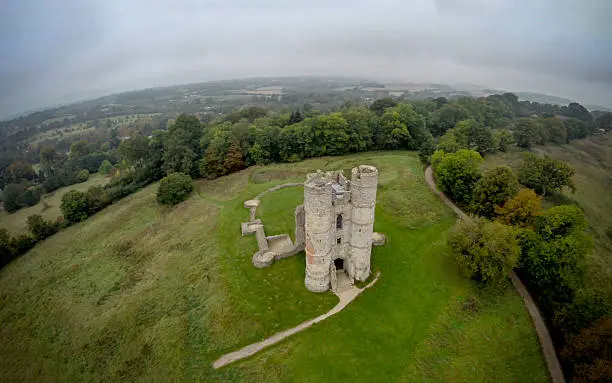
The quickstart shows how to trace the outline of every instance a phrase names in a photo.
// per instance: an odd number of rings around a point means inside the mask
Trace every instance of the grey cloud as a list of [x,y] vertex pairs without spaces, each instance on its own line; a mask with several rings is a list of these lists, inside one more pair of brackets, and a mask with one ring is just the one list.
[[606,0],[573,1],[569,0],[475,0],[391,1],[374,2],[341,0],[332,2],[321,0],[211,1],[132,0],[80,1],[23,0],[0,5],[0,48],[5,59],[0,63],[0,115],[12,114],[27,109],[118,91],[178,83],[264,75],[351,75],[419,82],[474,82],[507,89],[540,91],[590,102],[612,105],[612,28],[608,21],[612,13],[612,4]]

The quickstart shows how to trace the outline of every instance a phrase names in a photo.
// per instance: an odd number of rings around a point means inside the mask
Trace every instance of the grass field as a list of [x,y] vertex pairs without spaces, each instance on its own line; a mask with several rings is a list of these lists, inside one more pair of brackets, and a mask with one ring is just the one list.
[[[595,247],[593,253],[588,260],[588,284],[602,290],[612,303],[612,135],[608,134],[575,141],[568,145],[537,147],[532,150],[538,154],[546,154],[554,158],[566,161],[577,171],[573,179],[577,188],[574,194],[567,192],[545,201],[544,206],[548,207],[562,203],[577,203],[583,208],[590,224],[590,233],[595,241]],[[501,164],[507,164],[516,169],[522,160],[521,152],[514,151],[485,157],[485,167],[490,167]]]
[[[397,152],[315,159],[298,163],[253,168],[213,181],[198,181],[193,197],[172,209],[156,205],[154,184],[37,245],[34,249],[0,271],[0,381],[267,381],[492,381],[549,381],[534,329],[520,299],[509,284],[498,293],[483,292],[459,275],[445,243],[445,232],[456,221],[449,210],[427,189],[417,157],[413,153]],[[304,288],[304,254],[280,261],[262,270],[251,266],[251,255],[258,249],[254,236],[240,237],[240,222],[249,218],[241,203],[276,184],[303,180],[306,173],[318,169],[348,169],[363,162],[377,166],[381,173],[375,228],[388,236],[388,244],[373,251],[373,270],[382,272],[380,280],[341,313],[251,358],[215,371],[210,365],[218,356],[328,311],[338,300],[332,293],[314,294]],[[260,213],[269,234],[293,233],[293,210],[300,201],[299,188],[288,188],[263,196]]]
[[61,188],[50,194],[43,197],[39,203],[33,206],[21,209],[14,213],[9,213],[5,211],[0,211],[0,229],[4,228],[13,234],[17,234],[27,232],[27,226],[26,221],[28,216],[36,214],[42,215],[45,219],[54,221],[62,215],[60,208],[62,195],[68,191],[73,190],[85,191],[92,186],[104,185],[108,182],[108,178],[97,173],[91,175],[87,182],[76,184]]

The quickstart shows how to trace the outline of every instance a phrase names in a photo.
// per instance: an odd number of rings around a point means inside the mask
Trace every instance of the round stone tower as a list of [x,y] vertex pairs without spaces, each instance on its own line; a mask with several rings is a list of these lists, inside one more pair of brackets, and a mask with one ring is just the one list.
[[351,184],[352,225],[351,225],[350,248],[350,259],[349,276],[359,281],[363,281],[367,279],[370,273],[370,262],[373,228],[376,200],[377,185],[378,181],[378,171],[375,167],[366,165],[361,165],[352,169]]
[[305,229],[306,237],[305,241],[306,263],[306,267],[305,284],[308,289],[314,292],[323,292],[328,290],[330,285],[330,265],[331,261],[334,236],[332,231],[334,228],[334,215],[332,202],[333,198],[331,185],[330,181],[323,178],[318,174],[311,177],[304,185],[304,197]]

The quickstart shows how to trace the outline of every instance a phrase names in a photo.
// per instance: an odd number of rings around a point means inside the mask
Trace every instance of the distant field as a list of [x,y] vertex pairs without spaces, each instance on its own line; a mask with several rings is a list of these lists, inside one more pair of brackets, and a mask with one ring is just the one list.
[[5,211],[0,211],[0,228],[3,228],[14,234],[24,233],[28,231],[26,221],[28,216],[36,214],[42,215],[45,219],[55,221],[56,218],[62,215],[60,208],[62,195],[70,190],[86,191],[90,186],[105,185],[109,179],[97,173],[90,176],[89,180],[83,183],[68,186],[57,190],[49,195],[44,196],[39,203],[33,206],[21,209],[16,212],[11,214]]
[[[568,145],[537,147],[532,150],[538,154],[546,154],[554,158],[568,161],[576,170],[576,174],[573,179],[577,188],[575,194],[564,193],[562,199],[545,201],[545,206],[549,207],[558,203],[570,203],[574,201],[584,208],[589,221],[591,234],[595,240],[595,249],[589,260],[589,283],[593,286],[603,289],[612,303],[612,135],[608,134],[575,141]],[[516,151],[506,153],[501,153],[486,157],[484,167],[490,167],[501,164],[507,164],[516,169],[522,160],[521,154]]]
[[[458,272],[445,242],[446,232],[455,222],[455,217],[426,186],[417,156],[406,151],[313,159],[299,163],[256,167],[212,181],[197,181],[194,196],[172,209],[159,206],[155,201],[156,185],[151,185],[37,245],[34,249],[0,271],[0,381],[106,382],[111,381],[361,381],[548,382],[548,376],[533,327],[520,298],[508,284],[499,295],[479,291]],[[240,222],[249,218],[242,202],[277,184],[303,180],[306,173],[319,169],[346,169],[364,163],[378,166],[381,176],[374,230],[387,234],[388,244],[373,250],[373,270],[382,272],[379,281],[339,314],[246,360],[214,371],[210,363],[222,354],[276,333],[329,310],[337,301],[335,294],[311,294],[304,286],[304,253],[282,260],[265,269],[254,268],[250,258],[257,248],[254,236],[240,237]],[[293,233],[293,210],[300,201],[299,188],[288,188],[263,196],[260,215],[270,233]]]

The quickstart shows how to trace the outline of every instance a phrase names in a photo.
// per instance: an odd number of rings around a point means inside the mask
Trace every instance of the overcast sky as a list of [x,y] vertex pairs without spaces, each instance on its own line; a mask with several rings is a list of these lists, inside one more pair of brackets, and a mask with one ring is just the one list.
[[122,91],[163,85],[252,76],[338,75],[418,82],[475,83],[504,89],[542,92],[575,99],[585,103],[612,104],[612,0],[462,0],[367,1],[351,0],[192,0],[0,0],[0,116],[12,115],[27,110]]

